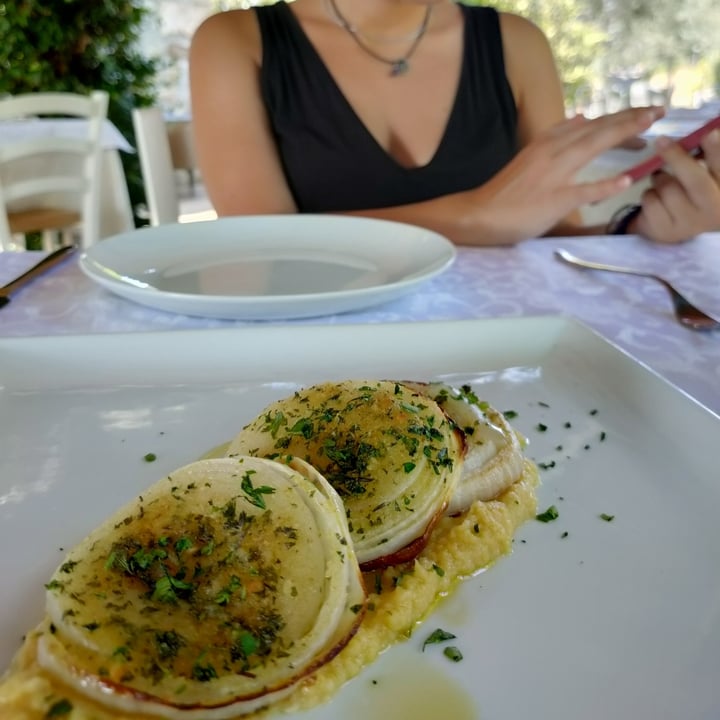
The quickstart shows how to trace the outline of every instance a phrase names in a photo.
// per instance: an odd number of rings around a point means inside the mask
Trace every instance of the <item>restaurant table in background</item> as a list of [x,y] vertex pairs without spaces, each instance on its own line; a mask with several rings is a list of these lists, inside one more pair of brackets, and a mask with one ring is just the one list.
[[[132,147],[112,122],[106,120],[103,126],[102,139],[103,152],[102,161],[100,237],[106,237],[130,230],[134,227],[133,214],[125,176],[119,152],[135,152]],[[61,137],[76,137],[81,135],[86,120],[70,118],[53,119],[43,118],[29,118],[20,120],[0,121],[0,145],[49,135]],[[48,163],[63,161],[57,159],[39,158],[23,165],[21,172],[29,177],[48,172]]]
[[[720,332],[701,333],[683,327],[673,317],[671,301],[664,288],[652,280],[576,269],[556,261],[552,250],[561,246],[585,258],[639,268],[664,275],[706,311],[720,317],[720,233],[710,233],[680,245],[656,245],[635,236],[607,236],[591,238],[548,238],[531,240],[509,248],[461,248],[453,267],[401,299],[363,311],[287,322],[291,324],[346,324],[457,320],[475,318],[562,315],[572,315],[720,415]],[[0,337],[162,331],[255,325],[263,323],[196,318],[153,310],[111,294],[86,277],[71,259],[19,292],[0,313]],[[42,253],[0,253],[0,286],[37,261]]]

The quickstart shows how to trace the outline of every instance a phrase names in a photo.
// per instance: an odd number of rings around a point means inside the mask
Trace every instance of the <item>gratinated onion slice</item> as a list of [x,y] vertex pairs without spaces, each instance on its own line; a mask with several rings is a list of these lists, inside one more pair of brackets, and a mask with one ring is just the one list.
[[447,514],[454,514],[467,510],[475,500],[487,501],[496,498],[522,476],[524,469],[524,456],[518,435],[502,414],[486,402],[480,400],[468,385],[457,388],[438,382],[429,383],[407,382],[408,386],[434,399],[444,410],[465,436],[465,452],[460,480],[447,508]]
[[243,456],[199,461],[174,472],[110,518],[69,553],[48,584],[47,609],[53,632],[41,636],[37,652],[40,665],[80,692],[105,706],[121,711],[165,717],[216,720],[248,713],[284,696],[303,677],[332,658],[353,636],[365,611],[365,594],[341,502],[332,487],[312,468],[298,460],[292,467],[269,460]]
[[340,382],[329,382],[305,388],[272,404],[242,430],[229,446],[227,454],[279,457],[286,453],[303,459],[318,469],[339,494],[345,506],[351,535],[359,562],[364,569],[410,560],[422,549],[434,524],[442,515],[455,489],[460,470],[463,446],[461,436],[436,402],[402,384],[389,381],[348,380]]

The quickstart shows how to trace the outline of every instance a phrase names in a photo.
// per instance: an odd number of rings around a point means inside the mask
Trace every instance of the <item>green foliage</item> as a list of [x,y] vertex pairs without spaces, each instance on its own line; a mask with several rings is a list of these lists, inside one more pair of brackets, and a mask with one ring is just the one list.
[[[131,113],[132,107],[152,105],[156,100],[155,86],[156,60],[143,57],[136,49],[142,22],[148,11],[141,0],[0,0],[0,94],[17,94],[38,91],[58,91],[86,93],[94,89],[106,90],[110,97],[108,117],[131,143],[135,144]],[[144,201],[144,192],[137,154],[121,153],[133,208]]]
[[620,79],[646,78],[659,73],[667,73],[671,85],[673,72],[682,66],[695,68],[702,59],[710,67],[720,60],[720,3],[716,0],[693,0],[689,3],[673,0],[514,0],[461,0],[470,4],[489,4],[524,16],[536,23],[549,38],[565,88],[567,103],[570,107],[584,104],[582,94],[592,95],[599,90],[605,94],[614,92],[614,83]]
[[488,3],[501,10],[515,13],[527,18],[540,27],[549,40],[564,87],[567,104],[571,107],[576,106],[588,93],[598,69],[597,58],[604,52],[607,38],[606,34],[587,14],[582,12],[582,3],[577,0],[555,0],[551,2],[540,2],[536,0],[499,0]]

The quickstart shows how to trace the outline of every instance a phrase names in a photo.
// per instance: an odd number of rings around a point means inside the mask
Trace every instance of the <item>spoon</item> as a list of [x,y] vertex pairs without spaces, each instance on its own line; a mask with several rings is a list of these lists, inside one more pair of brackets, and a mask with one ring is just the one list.
[[33,280],[37,276],[45,272],[61,262],[70,254],[76,250],[75,246],[69,245],[59,248],[45,257],[25,272],[4,286],[0,287],[0,308],[6,306],[10,301],[10,295],[14,292]]
[[670,283],[660,276],[647,272],[629,268],[605,264],[581,259],[562,249],[555,249],[555,256],[571,265],[583,268],[627,274],[652,279],[662,284],[666,289],[671,297],[676,318],[683,325],[691,329],[701,331],[708,331],[720,329],[720,321],[706,314],[690,302]]

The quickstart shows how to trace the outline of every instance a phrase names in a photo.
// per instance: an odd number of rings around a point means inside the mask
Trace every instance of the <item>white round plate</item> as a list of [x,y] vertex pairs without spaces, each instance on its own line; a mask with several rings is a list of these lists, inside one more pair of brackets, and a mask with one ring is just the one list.
[[164,225],[137,230],[107,238],[83,252],[78,263],[85,274],[113,293],[153,308],[190,315],[227,319],[289,319],[341,313],[383,303],[407,293],[421,283],[449,268],[457,253],[451,242],[437,233],[415,226],[381,220],[328,215],[232,216],[208,222]]

